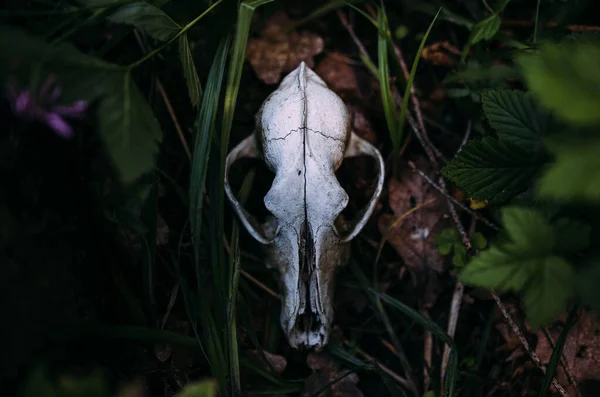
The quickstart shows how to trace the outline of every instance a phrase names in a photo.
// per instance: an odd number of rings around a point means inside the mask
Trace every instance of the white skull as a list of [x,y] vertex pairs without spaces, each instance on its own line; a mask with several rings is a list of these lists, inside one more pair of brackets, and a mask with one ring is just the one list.
[[[291,346],[320,350],[327,344],[333,317],[332,303],[335,271],[347,263],[349,256],[349,241],[357,235],[370,217],[383,188],[384,166],[382,156],[375,147],[351,132],[349,113],[343,101],[326,86],[325,82],[302,62],[298,68],[285,77],[278,88],[266,99],[257,115],[255,131],[229,153],[226,162],[225,191],[241,221],[252,236],[265,246],[267,266],[278,269],[283,302],[281,317],[281,324]],[[264,199],[265,206],[272,216],[262,225],[242,208],[232,192],[228,180],[228,171],[233,161],[243,157],[262,158],[275,174],[273,184]],[[375,158],[379,169],[378,185],[370,201],[353,222],[348,223],[339,215],[348,203],[348,196],[337,180],[335,172],[345,157],[367,155]]]

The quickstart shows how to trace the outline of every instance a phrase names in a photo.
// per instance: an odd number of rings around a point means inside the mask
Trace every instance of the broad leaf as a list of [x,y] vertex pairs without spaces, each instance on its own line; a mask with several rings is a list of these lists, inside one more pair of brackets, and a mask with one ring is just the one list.
[[519,292],[534,275],[536,267],[537,260],[522,257],[506,247],[495,245],[473,257],[458,277],[465,284],[493,289],[500,293],[511,291]]
[[548,120],[548,115],[540,110],[528,93],[515,90],[502,89],[500,90],[491,90],[482,94],[482,102],[484,112],[490,124],[496,131],[499,137],[504,140],[510,140],[517,144],[535,145],[540,143],[540,138],[546,131]]
[[[506,207],[502,211],[502,220],[508,239],[503,238],[491,247],[472,259],[459,276],[462,282],[469,285],[489,288],[498,292],[511,292],[520,293],[523,297],[528,319],[535,328],[548,322],[565,307],[568,300],[572,295],[575,279],[573,267],[565,258],[559,256],[562,243],[555,236],[570,223],[562,219],[552,225],[541,213],[529,208]],[[572,228],[577,224],[573,223],[568,228]]]
[[[555,162],[545,171],[538,184],[537,189],[538,194],[543,197],[565,200],[571,199],[596,201],[600,199],[600,140],[595,140],[591,142],[584,141],[575,143],[555,142],[549,144],[550,149],[556,156]],[[594,112],[600,113],[597,108]]]
[[107,18],[113,22],[132,25],[142,30],[154,38],[161,41],[167,41],[177,34],[182,27],[172,20],[169,16],[156,6],[141,1],[123,5]]
[[561,44],[548,44],[542,47],[541,52],[531,55],[519,55],[516,60],[521,68],[529,89],[541,104],[554,111],[556,115],[569,122],[585,125],[600,123],[600,66],[600,45],[589,42],[577,42],[572,40]]
[[552,226],[549,222],[542,214],[531,208],[509,207],[504,207],[502,213],[502,222],[507,235],[515,247],[531,256],[546,255],[551,253],[555,242],[554,231]]
[[568,300],[572,295],[573,291],[574,275],[572,266],[565,260],[559,257],[551,256],[546,258],[538,264],[535,274],[527,288],[524,294],[524,304],[527,317],[533,327],[537,328],[549,322],[564,309]]
[[[52,46],[39,39],[20,30],[0,26],[0,73],[10,76],[15,74],[22,85],[35,78],[43,81],[50,75],[54,75],[62,89],[61,102],[67,104],[75,100],[86,100],[97,104],[97,125],[102,140],[122,182],[128,184],[153,169],[159,143],[162,136],[159,126],[147,102],[133,81],[127,70],[82,53],[72,46],[67,44]],[[5,67],[16,60],[19,64],[19,69],[9,70]]]
[[470,44],[472,45],[482,40],[489,40],[495,36],[501,25],[501,21],[499,15],[494,14],[480,21],[473,27],[469,41]]
[[158,151],[158,143],[162,135],[157,121],[149,105],[133,81],[129,73],[125,73],[97,83],[105,85],[107,91],[101,100],[98,110],[99,131],[111,158],[120,173],[121,179],[126,183],[132,182],[140,176],[153,168],[155,159],[155,155]]
[[192,103],[193,107],[197,107],[200,102],[201,95],[202,95],[200,82],[194,62],[193,56],[188,41],[187,34],[184,34],[179,37],[178,42],[179,53],[185,78],[187,83],[187,87],[191,103]]
[[469,142],[442,170],[443,175],[451,180],[476,200],[486,200],[492,203],[503,202],[524,191],[531,185],[533,177],[538,173],[545,161],[545,154],[538,152],[533,152],[510,141],[504,141],[486,136],[483,140]]

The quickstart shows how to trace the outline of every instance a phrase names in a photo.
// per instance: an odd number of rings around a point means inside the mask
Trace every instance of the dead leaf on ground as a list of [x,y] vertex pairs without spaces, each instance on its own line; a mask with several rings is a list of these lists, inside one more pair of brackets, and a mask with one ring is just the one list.
[[447,41],[441,41],[429,45],[424,48],[421,55],[422,59],[426,61],[435,65],[451,67],[455,64],[455,60],[450,54],[458,56],[460,55],[460,51],[455,47]]
[[[388,192],[389,205],[394,214],[382,214],[378,220],[379,229],[383,236],[387,235],[387,241],[402,258],[409,269],[418,272],[429,270],[442,271],[444,260],[437,248],[435,237],[440,230],[445,226],[444,217],[445,206],[443,198],[430,186],[426,180],[417,173],[406,167],[399,173],[399,179],[391,179],[388,186]],[[417,167],[430,176],[434,176],[428,163],[423,157],[414,162]],[[388,228],[401,216],[418,206],[423,206],[406,216],[388,233]],[[435,201],[424,205],[431,200]]]
[[285,32],[293,22],[284,12],[277,12],[267,20],[259,38],[253,38],[248,41],[246,56],[259,78],[267,84],[276,84],[280,79],[282,72],[289,72],[295,69],[301,61],[305,61],[310,68],[314,67],[313,56],[323,52],[324,42],[320,36],[307,32]]
[[[563,355],[569,372],[577,383],[588,381],[600,381],[600,322],[595,318],[593,313],[585,312],[582,311],[578,320],[569,333],[563,351]],[[536,353],[544,364],[548,363],[552,354],[553,349],[542,331],[537,332],[538,342],[536,349]],[[560,322],[549,328],[549,332],[554,342],[556,343],[567,315],[563,315]],[[559,364],[558,369],[558,379],[562,386],[567,386],[569,383],[566,375],[563,366]]]
[[350,373],[350,370],[341,370],[325,355],[321,353],[310,353],[307,358],[307,364],[314,372],[305,381],[301,396],[311,396],[320,391],[328,385],[327,390],[319,395],[323,397],[364,397],[363,393],[358,389],[357,385],[359,378],[356,373]]
[[[271,353],[263,349],[264,356],[269,362],[270,364],[277,373],[280,374],[284,371],[287,365],[287,360],[283,356]],[[249,352],[260,360],[261,360],[261,356],[258,350],[250,350]],[[271,369],[265,364],[266,371]]]

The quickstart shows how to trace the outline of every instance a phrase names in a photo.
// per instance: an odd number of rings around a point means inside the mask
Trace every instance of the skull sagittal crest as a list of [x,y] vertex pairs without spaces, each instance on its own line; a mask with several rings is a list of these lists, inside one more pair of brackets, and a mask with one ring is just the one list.
[[[291,347],[320,350],[327,344],[333,317],[334,278],[337,269],[349,260],[349,243],[361,230],[370,216],[382,191],[384,178],[384,164],[380,153],[375,147],[352,132],[349,113],[341,98],[328,88],[323,80],[302,62],[298,68],[285,77],[278,88],[265,101],[257,114],[255,131],[232,150],[226,159],[225,191],[242,223],[251,235],[263,245],[266,255],[266,265],[278,271],[282,297],[281,325]],[[273,183],[263,201],[270,215],[262,225],[240,205],[230,187],[227,174],[232,162],[244,157],[262,158],[275,175]],[[378,168],[378,183],[373,196],[365,208],[350,222],[343,220],[340,214],[350,199],[334,175],[344,158],[363,155],[374,157]]]

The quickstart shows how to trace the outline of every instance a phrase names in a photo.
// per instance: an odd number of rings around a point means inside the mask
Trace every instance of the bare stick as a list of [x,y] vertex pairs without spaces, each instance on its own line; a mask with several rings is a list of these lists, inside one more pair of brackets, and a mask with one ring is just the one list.
[[[423,369],[424,385],[424,392],[429,391],[431,380],[428,370],[432,368],[432,358],[433,344],[432,335],[430,331],[426,330],[424,334],[424,360],[426,365]],[[431,319],[427,310],[423,309],[419,311],[425,318]]]
[[[517,336],[523,346],[531,358],[539,369],[540,369],[545,375],[547,371],[545,365],[541,361],[535,352],[532,348],[517,324],[514,321],[508,312],[506,308],[496,293],[490,290],[492,296],[500,310],[503,316],[506,320],[513,331]],[[568,397],[569,395],[565,389],[560,385],[556,378],[553,378],[552,381],[553,386],[558,390],[563,397]]]
[[457,151],[458,154],[466,144],[468,141],[472,128],[472,124],[471,120],[468,120],[467,125],[466,131],[460,146],[458,150]]
[[[447,330],[448,335],[453,339],[455,334],[459,314],[464,290],[464,286],[461,282],[457,280],[451,302],[450,313]],[[441,372],[441,378],[443,382],[445,376],[446,370],[448,363],[450,350],[448,345],[445,345],[442,359]]]
[[[181,143],[187,156],[189,161],[191,161],[191,153],[188,145],[184,135],[174,111],[172,107],[169,99],[158,77],[155,78],[157,85],[157,87],[166,106],[172,121],[178,134]],[[134,32],[136,39],[141,50],[142,50],[145,54],[146,50],[141,37],[138,29],[135,29]]]
[[414,172],[419,173],[428,183],[442,194],[443,194],[445,198],[461,209],[469,213],[476,219],[482,222],[497,231],[501,230],[501,228],[495,224],[480,215],[476,212],[470,209],[451,196],[446,192],[426,174],[424,172],[417,168],[415,164],[411,161],[409,161],[408,164]]
[[409,385],[409,381],[405,378],[402,377],[385,366],[377,361],[376,359],[368,354],[357,347],[351,344],[347,341],[345,341],[345,345],[352,346],[355,351],[362,356],[368,361],[377,366],[383,371],[403,386],[410,389]]

